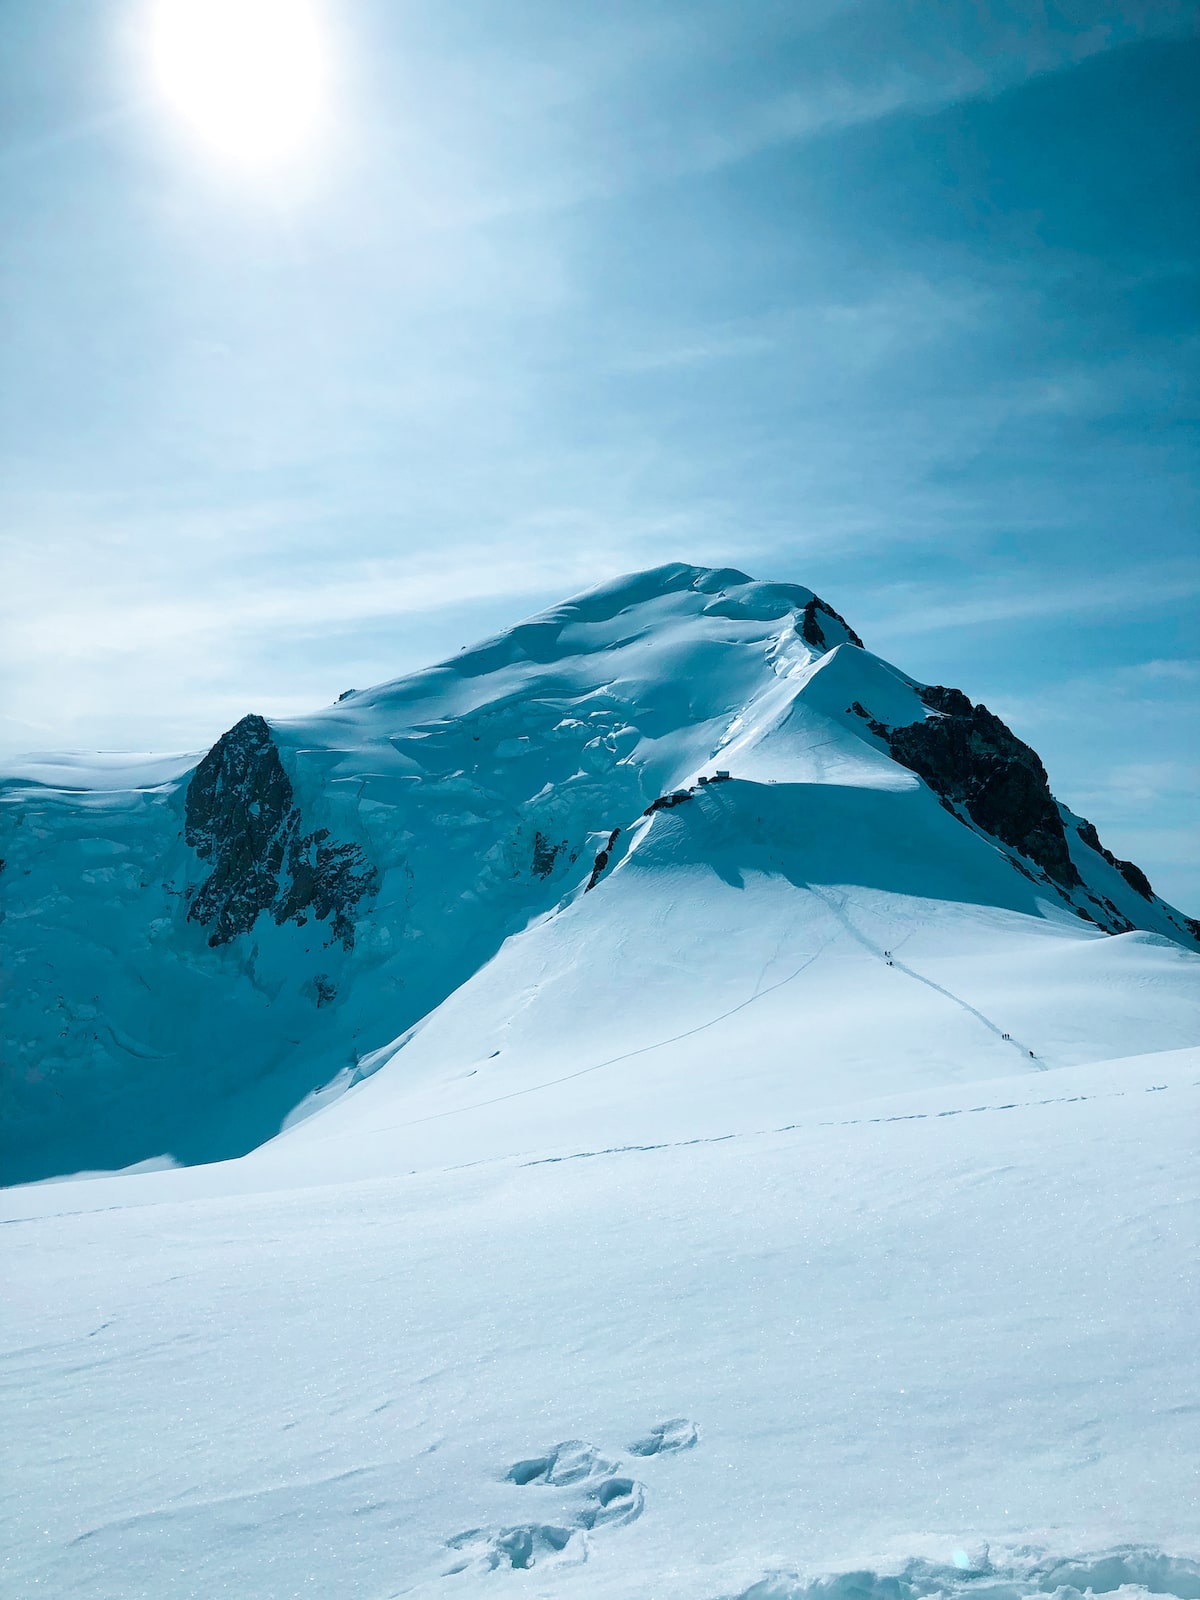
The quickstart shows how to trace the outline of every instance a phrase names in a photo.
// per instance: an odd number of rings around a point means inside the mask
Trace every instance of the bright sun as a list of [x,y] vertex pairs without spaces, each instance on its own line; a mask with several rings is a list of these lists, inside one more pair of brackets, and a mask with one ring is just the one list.
[[272,165],[296,153],[312,138],[322,109],[326,90],[327,47],[313,0],[154,0],[151,43],[154,71],[163,94],[193,132],[220,157],[247,166]]

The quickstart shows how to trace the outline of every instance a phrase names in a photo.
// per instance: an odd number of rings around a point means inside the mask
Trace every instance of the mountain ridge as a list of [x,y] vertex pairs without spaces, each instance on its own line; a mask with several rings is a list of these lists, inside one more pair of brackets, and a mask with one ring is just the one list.
[[[936,857],[962,861],[962,882],[945,881],[946,903],[978,893],[1024,917],[1062,919],[1120,936],[1140,927],[1191,949],[1200,929],[1155,896],[1139,870],[1107,853],[1090,825],[1054,801],[1039,757],[989,712],[956,690],[921,685],[866,650],[847,622],[812,590],[676,563],[590,589],[424,671],[346,696],[308,719],[243,718],[195,764],[147,787],[113,791],[11,782],[3,793],[14,900],[4,932],[25,985],[10,1004],[6,1171],[18,1177],[136,1162],[166,1153],[188,1162],[238,1155],[272,1137],[291,1110],[331,1082],[362,1081],[361,1063],[428,1018],[538,920],[556,916],[589,888],[608,893],[655,829],[674,828],[698,804],[783,836],[806,807],[829,837],[854,837],[862,860],[894,816],[918,827],[905,792],[925,790],[966,838],[953,844],[924,819],[932,862],[905,879],[906,894],[939,880]],[[794,862],[766,850],[752,870],[785,882]],[[853,850],[808,868],[856,882]],[[733,776],[721,797],[705,782],[721,769]]]

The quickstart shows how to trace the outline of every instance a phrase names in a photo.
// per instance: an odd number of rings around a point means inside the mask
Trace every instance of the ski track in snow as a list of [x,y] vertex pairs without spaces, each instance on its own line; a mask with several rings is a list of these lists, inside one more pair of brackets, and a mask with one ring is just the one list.
[[[753,1139],[820,1128],[868,1126],[947,1118],[955,1116],[997,1112],[1056,1104],[1076,1104],[1098,1099],[1123,1098],[1138,1091],[1115,1090],[1096,1095],[1078,1094],[932,1111],[920,1111],[884,1116],[824,1120],[812,1123],[794,1123],[775,1128],[734,1132],[655,1144],[617,1146],[538,1158],[520,1164],[531,1167],[618,1154],[639,1153]],[[1142,1093],[1158,1093],[1168,1091],[1171,1085],[1162,1084],[1143,1087]]]
[[[785,977],[763,988],[760,982],[746,999],[693,1027],[566,1074],[490,1097],[409,1120],[379,1124],[375,1131],[379,1133],[407,1129],[469,1113],[548,1090],[705,1033],[794,982],[818,960],[828,945],[828,941]],[[1049,1071],[1048,1064],[1037,1057],[1033,1051],[960,996],[896,958],[854,924],[847,911],[847,896],[837,897],[809,883],[809,892],[823,905],[852,939],[880,962],[936,992],[981,1023],[999,1041],[1010,1044],[1019,1057],[1040,1072]],[[763,967],[764,974],[774,962],[769,960]]]
[[[459,1173],[495,1166],[514,1164],[525,1169],[617,1155],[640,1154],[759,1139],[826,1128],[869,1127],[1017,1110],[1054,1105],[1070,1105],[1128,1097],[1134,1095],[1170,1092],[1173,1087],[1200,1088],[1200,1080],[1193,1080],[1186,1085],[1156,1084],[1133,1090],[1113,1090],[1100,1093],[1042,1097],[1032,1100],[1018,1100],[931,1111],[918,1111],[868,1117],[826,1119],[652,1143],[623,1144],[520,1160],[509,1154],[452,1164],[436,1169],[446,1173]],[[139,1208],[136,1201],[113,1205],[55,1212],[54,1216],[66,1218],[99,1215]],[[41,1222],[40,1216],[0,1218],[0,1227],[26,1227]],[[397,1177],[417,1177],[417,1169],[410,1169]]]
[[1023,1060],[1032,1061],[1038,1071],[1048,1071],[1048,1064],[1038,1059],[1034,1051],[1015,1039],[981,1011],[948,989],[899,960],[857,928],[846,911],[848,897],[844,895],[838,899],[814,885],[809,885],[810,890],[829,910],[855,941],[891,968],[902,973],[945,997],[977,1020],[1002,1042],[1010,1043]]

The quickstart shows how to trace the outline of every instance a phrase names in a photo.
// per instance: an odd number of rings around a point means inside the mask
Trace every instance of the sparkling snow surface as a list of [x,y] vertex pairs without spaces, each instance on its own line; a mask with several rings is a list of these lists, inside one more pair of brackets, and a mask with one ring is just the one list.
[[[1197,1595],[1200,1522],[1196,1493],[1196,1217],[1200,1050],[914,1093],[808,1115],[795,1128],[657,1148],[602,1151],[582,1120],[574,1159],[504,1158],[416,1174],[252,1194],[228,1193],[222,1168],[13,1191],[5,1338],[8,1442],[5,1595],[67,1597],[501,1595],[710,1597],[801,1593],[800,1580],[752,1590],[768,1573],[896,1572],[915,1557],[953,1569],[957,1551],[1003,1568],[1087,1557],[1123,1544],[1176,1558],[1167,1593]],[[585,1474],[568,1481],[509,1474],[569,1443]],[[642,1454],[661,1425],[685,1447]],[[728,1093],[739,1126],[749,1121],[735,1076]],[[173,1199],[169,1180],[186,1177],[189,1197]]]
[[[1200,1097],[1200,958],[1155,930],[1106,937],[958,820],[862,733],[852,702],[901,720],[916,697],[904,675],[849,645],[818,656],[780,624],[776,586],[714,583],[718,613],[699,625],[696,592],[635,596],[592,624],[586,676],[642,717],[599,761],[635,761],[658,793],[727,767],[734,776],[643,820],[644,793],[628,774],[628,812],[595,817],[596,849],[618,824],[623,832],[591,893],[586,859],[523,924],[497,917],[493,954],[414,1026],[406,1019],[294,1111],[281,1134],[239,1161],[30,1185],[0,1195],[7,1250],[2,1334],[6,1460],[0,1590],[8,1600],[457,1596],[693,1600],[1016,1600],[1020,1595],[1161,1594],[1200,1600],[1196,1328]],[[436,721],[443,744],[473,739],[482,697],[551,670],[516,629],[461,668],[353,698],[293,736],[383,789],[411,778],[383,772],[388,727]],[[534,760],[507,725],[494,748]],[[633,672],[638,637],[653,659]]]

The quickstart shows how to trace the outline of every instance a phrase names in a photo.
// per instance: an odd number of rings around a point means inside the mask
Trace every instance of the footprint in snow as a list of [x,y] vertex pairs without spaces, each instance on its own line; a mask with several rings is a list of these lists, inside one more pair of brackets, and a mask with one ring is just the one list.
[[629,1445],[630,1452],[641,1457],[647,1457],[676,1452],[692,1448],[698,1442],[698,1430],[695,1424],[685,1418],[677,1418],[656,1425],[646,1436]]
[[614,1526],[632,1522],[640,1516],[644,1507],[644,1486],[632,1478],[616,1476],[602,1480],[589,1492],[587,1501],[578,1514],[580,1525],[588,1529],[593,1529],[603,1525]]
[[579,1563],[587,1558],[586,1537],[579,1529],[547,1524],[534,1523],[493,1531],[473,1528],[447,1541],[448,1548],[462,1553],[463,1559],[447,1569],[445,1576],[457,1575],[468,1571],[481,1572],[503,1568],[526,1569],[543,1564],[563,1565]]
[[540,1499],[553,1501],[554,1518],[492,1530],[471,1529],[448,1541],[448,1547],[462,1555],[446,1572],[446,1577],[469,1571],[478,1573],[504,1568],[528,1569],[538,1565],[566,1565],[587,1560],[590,1534],[602,1528],[619,1526],[637,1520],[644,1507],[644,1485],[616,1471],[619,1463],[608,1458],[584,1440],[562,1442],[547,1453],[515,1462],[505,1475],[506,1481],[523,1489],[531,1488]]
[[615,1470],[618,1463],[602,1456],[595,1447],[582,1440],[572,1440],[558,1444],[547,1454],[514,1463],[506,1475],[508,1480],[522,1486],[537,1483],[552,1485],[568,1485],[590,1478],[600,1477]]

